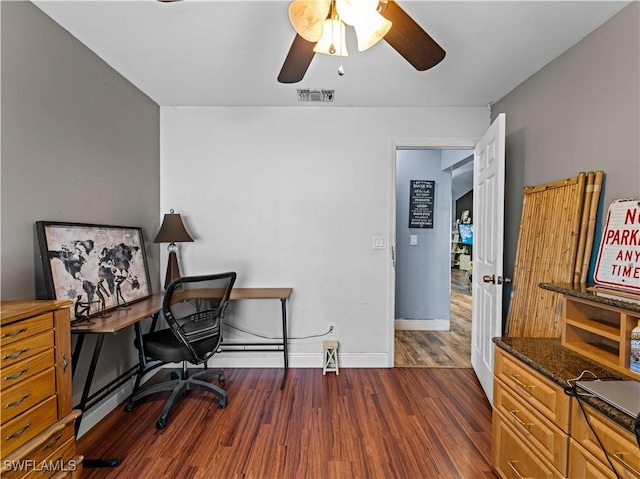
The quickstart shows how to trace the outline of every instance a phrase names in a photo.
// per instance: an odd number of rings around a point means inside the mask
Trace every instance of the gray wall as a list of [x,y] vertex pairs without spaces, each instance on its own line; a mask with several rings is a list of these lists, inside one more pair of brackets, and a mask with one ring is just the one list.
[[[507,128],[506,149],[505,229],[505,276],[512,278],[524,187],[542,184],[573,176],[579,172],[601,170],[606,173],[605,184],[600,206],[605,212],[612,200],[617,198],[640,196],[640,33],[640,2],[634,2],[609,21],[505,96],[492,107],[492,120],[505,111]],[[596,241],[598,245],[602,226],[597,226]]]
[[[397,250],[396,271],[396,319],[429,319],[448,320],[450,316],[450,278],[451,200],[451,172],[441,170],[442,150],[398,150],[396,154],[396,246]],[[408,228],[410,187],[410,180],[435,180],[434,217],[434,227],[430,229]],[[417,246],[410,245],[410,235],[417,235]]]
[[[1,4],[2,162],[1,167],[1,296],[3,300],[33,298],[35,294],[34,277],[35,258],[34,221],[45,220],[141,226],[145,234],[153,291],[159,291],[158,267],[159,247],[148,242],[158,225],[160,217],[159,142],[159,107],[125,79],[29,2],[5,2]],[[97,373],[101,377],[126,366],[119,345],[131,351],[130,337],[126,334],[108,338],[106,344],[105,369]]]

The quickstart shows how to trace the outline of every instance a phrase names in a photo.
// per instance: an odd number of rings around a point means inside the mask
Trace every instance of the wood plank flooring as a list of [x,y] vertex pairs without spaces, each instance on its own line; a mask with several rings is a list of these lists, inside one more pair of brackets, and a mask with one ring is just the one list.
[[395,367],[438,367],[471,368],[471,330],[472,298],[464,272],[456,268],[451,270],[451,331],[418,331],[396,330],[395,335]]
[[361,478],[436,479],[497,478],[490,465],[491,410],[472,369],[341,369],[339,375],[322,375],[321,369],[290,369],[285,389],[279,391],[280,369],[228,369],[225,389],[230,393],[227,409],[218,409],[214,396],[198,391],[191,392],[174,410],[165,429],[155,430],[155,422],[166,397],[164,393],[126,413],[120,406],[79,440],[78,450],[88,458],[122,457],[122,464],[114,468],[85,469],[83,478],[251,479],[320,479]]

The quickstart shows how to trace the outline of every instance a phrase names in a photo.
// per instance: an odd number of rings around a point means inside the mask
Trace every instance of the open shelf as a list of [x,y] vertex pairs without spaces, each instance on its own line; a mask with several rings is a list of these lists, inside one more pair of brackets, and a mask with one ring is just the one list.
[[563,306],[563,324],[561,341],[563,346],[567,348],[596,360],[618,371],[640,379],[640,374],[631,371],[629,367],[631,330],[635,327],[640,317],[640,313],[609,305],[565,295]]
[[[568,342],[563,344],[567,348],[603,363],[607,364],[608,366],[617,365],[619,357],[619,350],[603,344],[593,344],[578,342]],[[618,367],[614,368],[618,370]]]
[[587,331],[614,341],[620,341],[620,328],[604,323],[598,321],[585,318],[577,318],[573,319],[567,318],[567,325],[573,326],[580,329]]

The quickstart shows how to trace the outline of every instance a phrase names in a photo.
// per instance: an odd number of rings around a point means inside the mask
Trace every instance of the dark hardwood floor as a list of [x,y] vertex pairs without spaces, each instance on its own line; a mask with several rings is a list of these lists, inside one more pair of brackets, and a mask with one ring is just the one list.
[[431,479],[496,478],[490,465],[491,410],[472,369],[341,369],[339,375],[326,374],[319,369],[291,369],[284,390],[279,390],[280,369],[226,369],[229,403],[227,409],[218,409],[216,398],[196,390],[180,402],[163,431],[155,430],[155,422],[166,397],[161,395],[127,413],[120,406],[78,441],[79,452],[90,458],[121,457],[123,463],[116,468],[85,469],[83,477],[87,479],[103,478],[204,479],[218,478],[301,479],[377,478],[384,479]]
[[396,330],[395,335],[395,367],[442,367],[467,368],[471,367],[471,331],[472,297],[464,271],[454,268],[451,272],[451,298],[450,331],[418,331]]

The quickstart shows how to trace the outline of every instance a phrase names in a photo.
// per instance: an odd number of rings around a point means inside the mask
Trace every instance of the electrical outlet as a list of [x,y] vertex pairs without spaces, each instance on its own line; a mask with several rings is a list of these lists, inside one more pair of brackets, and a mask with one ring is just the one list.
[[329,323],[328,327],[329,331],[328,335],[333,336],[335,336],[336,332],[336,328],[335,323]]

